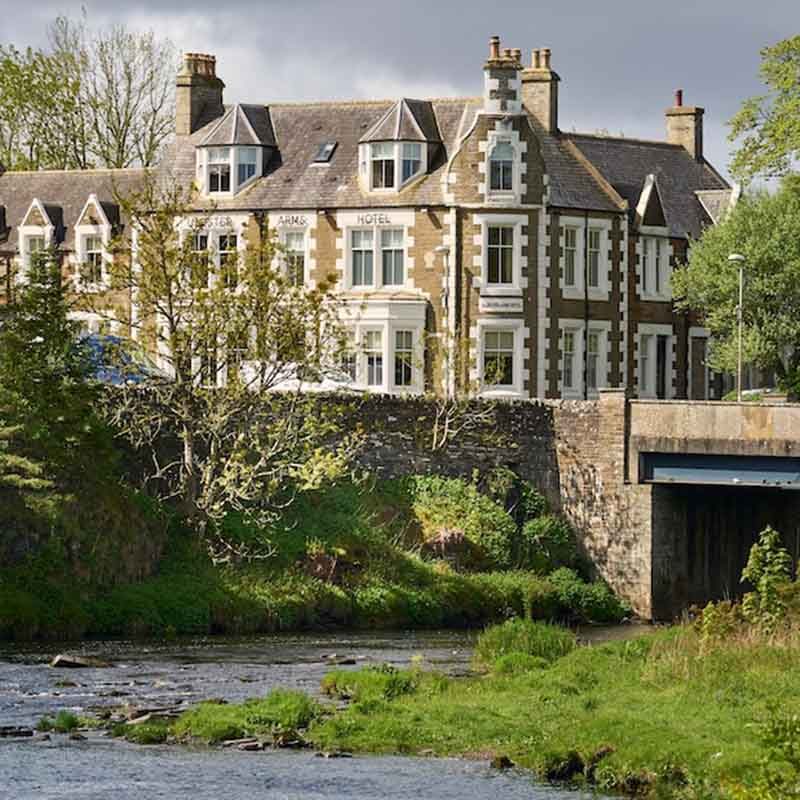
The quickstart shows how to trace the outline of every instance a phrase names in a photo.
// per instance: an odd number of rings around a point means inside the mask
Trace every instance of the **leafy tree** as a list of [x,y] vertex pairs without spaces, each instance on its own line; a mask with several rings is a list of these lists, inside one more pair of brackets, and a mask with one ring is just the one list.
[[749,180],[757,176],[770,177],[787,175],[800,156],[800,34],[762,50],[761,76],[768,89],[766,94],[747,99],[731,121],[729,139],[734,142],[741,139],[741,143],[732,160],[730,171],[739,178]]
[[0,328],[0,484],[28,493],[51,489],[70,492],[88,475],[106,471],[113,457],[103,424],[92,411],[98,390],[86,380],[88,366],[85,353],[77,343],[78,329],[68,318],[70,308],[61,278],[59,259],[55,253],[46,251],[36,256],[24,285],[19,287],[15,302],[6,308]]
[[59,16],[48,29],[48,48],[20,50],[11,45],[0,47],[0,162],[10,169],[84,169],[96,166],[115,168],[155,165],[171,133],[174,120],[174,77],[177,66],[176,50],[169,40],[157,38],[153,32],[134,33],[118,25],[105,30],[90,31],[85,18],[75,22]]
[[[109,411],[114,424],[149,460],[148,481],[165,498],[175,498],[218,560],[271,555],[269,542],[245,541],[226,535],[222,522],[229,512],[237,512],[259,527],[276,519],[300,490],[319,487],[344,472],[356,439],[340,435],[335,414],[302,390],[305,383],[336,362],[344,338],[338,320],[338,308],[327,284],[313,289],[292,285],[281,268],[277,244],[265,229],[248,230],[246,248],[220,253],[210,244],[208,216],[194,212],[190,194],[178,185],[150,176],[136,193],[117,199],[134,232],[134,265],[117,256],[111,269],[112,287],[135,298],[138,313],[129,320],[134,336],[149,350],[157,354],[168,377],[145,385],[123,385],[111,393]],[[97,314],[121,314],[102,307],[102,298],[86,298]],[[164,449],[165,433],[174,437],[175,447]],[[121,241],[116,244],[120,253],[129,243]]]
[[672,282],[674,295],[680,308],[699,311],[713,337],[709,356],[710,366],[719,371],[735,371],[738,349],[738,264],[728,262],[728,255],[741,252],[746,258],[743,314],[745,359],[763,369],[773,371],[784,388],[795,394],[800,390],[800,179],[788,176],[777,193],[755,192],[742,198],[728,218],[717,226],[707,229],[700,240],[691,246],[688,266],[675,271]]

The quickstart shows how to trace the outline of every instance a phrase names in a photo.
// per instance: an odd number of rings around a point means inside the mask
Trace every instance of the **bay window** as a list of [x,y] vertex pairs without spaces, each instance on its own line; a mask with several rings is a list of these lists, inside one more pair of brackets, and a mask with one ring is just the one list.
[[489,225],[488,230],[488,240],[487,244],[488,252],[488,267],[487,280],[489,284],[513,284],[513,268],[514,232],[513,226],[497,225]]

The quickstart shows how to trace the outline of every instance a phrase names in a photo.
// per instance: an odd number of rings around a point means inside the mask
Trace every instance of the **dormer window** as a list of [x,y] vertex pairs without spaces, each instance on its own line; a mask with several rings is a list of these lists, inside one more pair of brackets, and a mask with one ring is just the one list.
[[208,189],[209,193],[228,193],[231,189],[231,184],[230,175],[231,171],[230,164],[230,148],[210,148],[208,152]]
[[377,143],[371,145],[372,177],[372,189],[390,189],[395,187],[395,147],[393,143]]
[[509,192],[513,191],[513,172],[514,150],[510,143],[506,142],[499,142],[492,150],[490,161],[490,190],[493,192]]
[[361,143],[360,147],[359,166],[360,172],[366,186],[375,191],[398,190],[425,171],[426,157],[426,144],[422,142],[412,142],[388,141],[384,142]]

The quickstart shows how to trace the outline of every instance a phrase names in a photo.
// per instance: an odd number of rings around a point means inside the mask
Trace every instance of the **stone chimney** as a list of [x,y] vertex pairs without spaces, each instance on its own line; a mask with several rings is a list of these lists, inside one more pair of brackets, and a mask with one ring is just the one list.
[[551,50],[547,48],[532,50],[532,57],[531,66],[523,70],[521,77],[522,85],[522,99],[525,109],[539,124],[546,131],[551,134],[558,133],[558,86],[560,79],[559,75],[551,69]]
[[683,91],[680,89],[675,92],[675,101],[674,106],[666,110],[667,138],[668,143],[682,145],[698,163],[703,161],[703,119],[704,109],[700,107],[683,105]]
[[494,114],[521,114],[521,90],[519,74],[522,69],[520,58],[521,50],[508,48],[501,51],[499,36],[493,36],[490,40],[490,46],[489,57],[484,66],[484,112]]
[[213,55],[194,53],[185,53],[183,60],[183,65],[177,77],[176,88],[176,135],[188,135],[194,132],[205,123],[223,113],[223,90],[225,85],[216,75],[216,59]]

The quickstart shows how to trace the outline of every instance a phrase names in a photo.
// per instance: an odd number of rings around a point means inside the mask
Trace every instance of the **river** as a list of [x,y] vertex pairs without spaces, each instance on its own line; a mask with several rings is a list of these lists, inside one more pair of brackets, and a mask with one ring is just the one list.
[[[534,800],[574,800],[581,795],[535,783],[527,773],[491,769],[486,762],[446,759],[395,757],[318,758],[314,753],[275,750],[252,753],[206,748],[137,746],[114,740],[98,732],[79,742],[54,733],[50,738],[0,739],[0,798],[31,799],[132,800],[161,798],[203,800],[303,800],[433,798],[467,800],[489,797]],[[32,726],[45,714],[53,715],[63,708],[81,714],[106,706],[145,708],[192,704],[211,697],[234,701],[262,695],[279,686],[317,693],[321,678],[336,664],[345,669],[357,669],[367,664],[390,663],[402,668],[415,664],[453,674],[467,671],[474,639],[471,634],[452,632],[394,633],[281,635],[240,639],[198,639],[169,642],[86,642],[73,646],[0,646],[0,725]],[[67,670],[48,667],[51,656],[62,651],[95,655],[113,662],[113,668]]]

